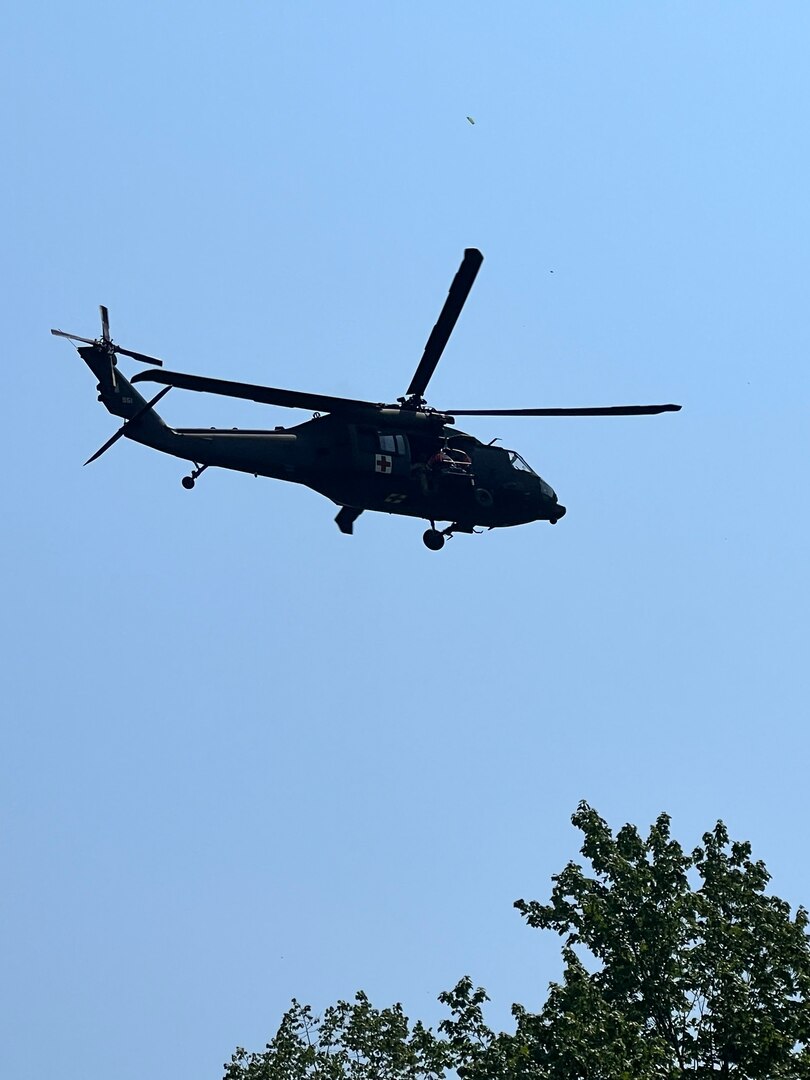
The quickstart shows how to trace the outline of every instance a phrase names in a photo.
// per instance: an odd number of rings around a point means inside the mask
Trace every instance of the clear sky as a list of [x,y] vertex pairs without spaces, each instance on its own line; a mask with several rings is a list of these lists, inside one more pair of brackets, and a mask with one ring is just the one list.
[[[2,34],[4,382],[4,714],[1,759],[0,1072],[24,1080],[55,1069],[63,1080],[217,1077],[236,1044],[262,1048],[292,995],[319,1008],[362,987],[379,1006],[400,999],[411,1016],[440,1019],[436,995],[466,973],[490,990],[492,1023],[507,1026],[511,1001],[537,1006],[560,969],[556,940],[523,927],[512,900],[548,897],[551,876],[578,850],[569,815],[584,797],[616,827],[671,812],[674,832],[688,847],[719,817],[770,866],[775,891],[793,903],[810,901],[807,830],[810,153],[808,126],[810,8],[804,3],[410,2],[28,3],[7,10]],[[465,247],[479,246],[486,260],[428,394],[433,406],[483,408],[677,401],[681,414],[625,419],[471,419],[464,428],[518,449],[569,506],[564,521],[453,539],[440,554],[424,549],[419,521],[364,514],[351,538],[337,532],[332,504],[304,488],[210,470],[190,494],[179,486],[185,464],[123,440],[88,469],[81,464],[115,429],[80,358],[49,327],[95,335],[99,302],[109,306],[115,339],[192,372],[381,401],[404,393]],[[160,408],[170,424],[263,426],[301,421],[305,414],[173,391]]]

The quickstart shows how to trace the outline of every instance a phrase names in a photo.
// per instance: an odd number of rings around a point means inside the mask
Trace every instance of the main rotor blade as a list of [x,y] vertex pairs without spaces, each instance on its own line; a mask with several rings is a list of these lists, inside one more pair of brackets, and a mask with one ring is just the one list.
[[519,416],[540,417],[563,416],[625,416],[648,415],[679,411],[683,406],[675,404],[663,404],[661,405],[637,405],[602,407],[521,409],[513,410],[468,410],[446,409],[446,413],[453,416]]
[[198,376],[173,371],[146,371],[133,376],[131,383],[150,381],[189,390],[255,401],[261,403],[320,412],[342,412],[362,410],[379,410],[380,404],[359,400],[287,390],[257,385]]
[[422,397],[440,359],[461,312],[483,261],[483,254],[475,248],[468,248],[448,292],[448,296],[426,344],[423,355],[406,392],[408,396],[415,395]]
[[100,305],[100,310],[102,330],[102,340],[106,341],[110,341],[109,328],[109,315],[107,307],[103,305]]

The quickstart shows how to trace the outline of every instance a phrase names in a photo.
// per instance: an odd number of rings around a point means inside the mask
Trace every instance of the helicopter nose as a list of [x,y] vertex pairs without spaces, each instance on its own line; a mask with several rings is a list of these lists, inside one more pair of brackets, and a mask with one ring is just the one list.
[[548,519],[551,524],[556,524],[558,520],[566,514],[566,507],[558,503],[551,508]]

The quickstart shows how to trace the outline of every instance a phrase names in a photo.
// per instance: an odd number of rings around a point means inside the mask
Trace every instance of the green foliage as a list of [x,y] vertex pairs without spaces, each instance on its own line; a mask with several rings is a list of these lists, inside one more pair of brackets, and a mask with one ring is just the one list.
[[518,900],[515,905],[531,927],[556,931],[562,938],[563,980],[552,984],[539,1014],[514,1005],[515,1032],[494,1033],[482,1015],[486,994],[467,977],[439,998],[449,1013],[435,1033],[418,1022],[412,1026],[399,1004],[379,1012],[361,992],[352,1003],[340,1001],[316,1018],[309,1007],[293,1002],[272,1042],[260,1054],[237,1050],[225,1073],[225,1080],[436,1080],[457,1076],[462,1080],[670,1080],[681,1077],[725,1077],[743,1080],[810,1080],[810,943],[807,913],[765,893],[769,878],[763,862],[753,862],[748,843],[731,842],[722,821],[703,836],[702,843],[688,855],[670,835],[670,819],[662,813],[643,840],[636,828],[627,824],[614,835],[596,811],[582,802],[571,820],[583,833],[582,853],[590,869],[572,861],[554,879],[549,903]]
[[806,912],[801,907],[792,919],[788,904],[763,892],[770,878],[762,862],[752,862],[748,843],[731,843],[722,822],[703,836],[703,843],[688,856],[671,836],[668,815],[660,815],[645,840],[628,824],[614,836],[595,810],[582,803],[572,819],[585,836],[581,851],[591,864],[590,876],[572,861],[555,879],[550,903],[515,902],[530,926],[554,930],[564,938],[565,977],[562,986],[552,986],[547,1003],[533,1023],[532,1040],[536,1059],[551,1076],[623,1077],[628,1062],[632,1077],[733,1076],[749,1078],[810,1077],[810,1052],[805,1048],[810,1032],[810,962]]
[[447,1047],[418,1021],[412,1028],[399,1003],[384,1010],[375,1010],[364,993],[358,992],[353,1003],[341,1001],[325,1010],[322,1017],[315,1016],[310,1008],[293,1001],[273,1039],[262,1053],[250,1053],[239,1047],[226,1069],[223,1080],[371,1080],[443,1080],[450,1062]]

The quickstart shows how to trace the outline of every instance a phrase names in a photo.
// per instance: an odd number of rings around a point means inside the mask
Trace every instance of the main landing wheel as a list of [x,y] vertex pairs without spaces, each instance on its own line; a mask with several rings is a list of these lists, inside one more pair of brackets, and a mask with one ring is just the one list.
[[434,528],[432,528],[425,531],[423,535],[423,543],[431,550],[438,551],[444,546],[445,538],[443,534]]

